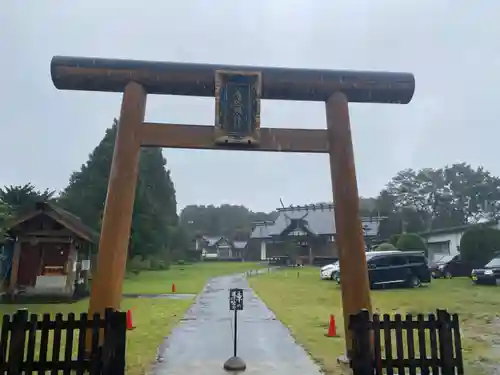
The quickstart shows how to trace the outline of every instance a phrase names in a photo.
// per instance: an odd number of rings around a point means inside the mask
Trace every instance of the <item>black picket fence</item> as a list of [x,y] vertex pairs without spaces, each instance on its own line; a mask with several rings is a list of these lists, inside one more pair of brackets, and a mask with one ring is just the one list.
[[396,374],[425,375],[464,375],[459,319],[457,314],[450,315],[446,310],[437,310],[436,314],[427,314],[427,320],[423,313],[417,315],[407,314],[404,319],[401,314],[396,314],[393,320],[387,313],[382,316],[375,314],[371,318],[368,311],[364,310],[359,313],[350,317],[349,328],[353,335],[353,348],[351,356],[351,367],[354,375],[392,375]]
[[[66,319],[59,312],[52,321],[50,314],[43,314],[41,321],[36,313],[29,315],[28,310],[20,310],[12,315],[3,315],[0,337],[0,375],[17,375],[34,373],[43,374],[47,372],[51,374],[60,374],[123,375],[125,371],[126,325],[126,313],[110,310],[106,311],[104,318],[99,314],[95,314],[89,318],[88,314],[82,313],[77,321],[74,313],[69,313]],[[90,343],[90,351],[86,350],[86,341]]]

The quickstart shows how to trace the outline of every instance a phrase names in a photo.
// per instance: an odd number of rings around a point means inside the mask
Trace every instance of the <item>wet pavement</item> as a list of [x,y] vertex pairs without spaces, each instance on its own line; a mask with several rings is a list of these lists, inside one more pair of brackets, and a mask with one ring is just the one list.
[[233,320],[234,312],[230,312],[228,297],[230,288],[244,288],[244,310],[238,313],[238,355],[248,364],[244,374],[253,375],[312,375],[321,374],[320,368],[315,364],[302,347],[295,343],[288,330],[274,315],[249,287],[244,274],[215,278],[210,281],[182,320],[158,351],[157,363],[153,369],[153,375],[215,375],[228,373],[223,369],[223,364],[233,353]]

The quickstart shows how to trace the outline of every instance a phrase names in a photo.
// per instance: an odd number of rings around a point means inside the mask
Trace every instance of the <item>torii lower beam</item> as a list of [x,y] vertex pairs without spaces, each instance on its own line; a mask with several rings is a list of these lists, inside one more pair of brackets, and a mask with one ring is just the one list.
[[213,126],[168,124],[150,123],[144,123],[141,127],[139,134],[140,142],[143,147],[162,147],[192,149],[233,150],[252,151],[287,152],[302,153],[328,153],[328,146],[327,133],[325,129],[298,129],[276,128],[261,128],[260,133],[260,144],[258,148],[249,148],[233,146],[224,148],[214,144],[213,139]]
[[347,328],[349,316],[364,308],[372,311],[362,229],[359,214],[359,201],[347,102],[408,104],[415,90],[415,79],[411,73],[363,72],[212,65],[70,57],[53,57],[51,65],[52,82],[58,89],[69,90],[124,92],[100,240],[97,275],[92,289],[89,309],[91,313],[102,312],[108,307],[119,309],[131,221],[140,147],[161,147],[199,149],[228,149],[213,144],[212,128],[208,126],[143,123],[146,98],[146,94],[184,95],[213,97],[215,92],[215,74],[216,70],[235,71],[260,71],[262,76],[262,99],[275,99],[313,101],[326,102],[327,129],[278,129],[262,128],[259,148],[233,147],[229,149],[287,152],[329,153],[333,196],[336,203],[335,216],[343,281],[341,285],[347,356],[352,348],[351,335]]

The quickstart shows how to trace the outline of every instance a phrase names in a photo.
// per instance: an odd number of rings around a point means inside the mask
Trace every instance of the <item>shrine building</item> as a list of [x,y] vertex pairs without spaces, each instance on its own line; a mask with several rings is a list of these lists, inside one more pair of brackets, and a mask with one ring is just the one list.
[[[334,205],[330,203],[278,208],[278,217],[273,221],[255,222],[247,246],[246,259],[255,261],[260,260],[267,260],[277,257],[289,257],[290,261],[295,263],[320,265],[332,262],[338,259],[338,251],[335,239],[336,229],[334,214]],[[362,224],[366,246],[377,237],[380,221],[384,218],[376,217],[362,217]]]

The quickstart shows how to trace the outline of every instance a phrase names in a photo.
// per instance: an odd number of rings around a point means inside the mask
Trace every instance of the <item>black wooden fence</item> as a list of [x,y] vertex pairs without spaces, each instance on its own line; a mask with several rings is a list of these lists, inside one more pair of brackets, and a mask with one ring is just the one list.
[[[77,321],[74,313],[70,313],[65,320],[62,313],[56,314],[55,320],[51,320],[50,314],[44,314],[40,321],[37,314],[29,315],[27,310],[19,310],[16,314],[3,316],[0,337],[0,375],[15,375],[37,373],[64,374],[121,375],[125,374],[126,320],[126,313],[107,310],[103,319],[99,314],[95,314],[89,319],[88,314],[82,313]],[[90,352],[86,351],[86,341],[92,342]]]
[[375,314],[371,318],[368,311],[364,310],[359,313],[350,317],[349,327],[353,335],[353,350],[351,356],[351,367],[354,375],[379,375],[383,374],[392,375],[396,374],[425,375],[464,375],[461,340],[458,316],[457,314],[450,315],[446,310],[437,310],[437,314],[427,314],[427,320],[424,314],[418,314],[415,318],[412,314],[408,314],[403,318],[401,314],[396,314],[393,320],[387,313],[382,316]]

